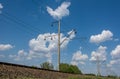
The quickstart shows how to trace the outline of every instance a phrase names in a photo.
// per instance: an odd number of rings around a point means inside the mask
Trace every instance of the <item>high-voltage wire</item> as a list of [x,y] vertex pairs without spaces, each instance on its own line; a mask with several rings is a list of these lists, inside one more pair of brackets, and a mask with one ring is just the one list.
[[[18,27],[25,30],[25,31],[29,33],[32,34],[32,35],[35,34],[33,32],[35,32],[35,33],[40,33],[41,30],[38,29],[38,28],[36,28],[35,26],[32,26],[31,25],[24,22],[23,21],[9,14],[9,13],[5,12],[0,15],[11,21],[19,25],[19,26],[16,26]],[[22,26],[20,27],[20,26]],[[32,27],[32,28],[31,28]]]

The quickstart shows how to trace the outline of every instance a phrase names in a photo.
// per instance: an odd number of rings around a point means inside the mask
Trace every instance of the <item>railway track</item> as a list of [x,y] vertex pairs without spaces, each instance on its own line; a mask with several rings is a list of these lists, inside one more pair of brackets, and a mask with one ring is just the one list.
[[75,74],[62,72],[55,70],[51,70],[35,67],[29,66],[17,64],[10,63],[4,62],[0,62],[0,79],[15,79],[19,78],[24,79],[24,77],[28,77],[38,79],[36,78],[45,79],[54,79],[58,78],[62,79],[66,79],[71,76],[71,77],[74,76],[78,76],[79,75],[80,77],[80,74]]
[[[47,71],[56,72],[63,73],[74,74],[78,75],[75,73],[63,72],[62,71],[54,70],[47,69],[36,67],[35,67],[24,65],[17,64],[5,62],[0,62],[0,65],[4,65],[17,67],[27,68],[34,69]],[[79,73],[79,75],[80,75],[80,74]]]
[[[34,69],[42,70],[55,72],[60,72],[62,71],[53,70],[45,69],[37,67],[35,67],[24,65],[17,64],[5,62],[0,62],[0,65],[5,65],[17,67],[29,68]],[[64,73],[63,71],[62,73]]]

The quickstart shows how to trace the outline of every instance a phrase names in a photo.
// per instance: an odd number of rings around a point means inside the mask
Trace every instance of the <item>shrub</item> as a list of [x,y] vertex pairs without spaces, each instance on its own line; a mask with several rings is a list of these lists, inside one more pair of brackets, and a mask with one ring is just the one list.
[[65,63],[61,63],[60,66],[60,71],[70,73],[78,74],[82,74],[82,73],[76,65],[70,65]]

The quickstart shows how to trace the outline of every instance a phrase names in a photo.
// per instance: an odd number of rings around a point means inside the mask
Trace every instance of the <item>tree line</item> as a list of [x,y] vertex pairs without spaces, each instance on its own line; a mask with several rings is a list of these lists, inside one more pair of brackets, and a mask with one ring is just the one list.
[[[59,67],[60,67],[60,71],[63,72],[68,73],[81,74],[82,74],[81,70],[75,65],[71,65],[66,63],[61,63]],[[45,62],[41,64],[40,63],[40,67],[44,69],[53,70],[54,70],[54,68],[53,64],[48,62]]]

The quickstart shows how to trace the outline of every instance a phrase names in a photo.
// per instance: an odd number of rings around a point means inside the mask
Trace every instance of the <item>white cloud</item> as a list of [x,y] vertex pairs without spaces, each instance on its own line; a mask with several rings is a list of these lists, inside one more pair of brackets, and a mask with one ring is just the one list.
[[58,20],[62,19],[62,17],[70,15],[69,14],[69,12],[68,7],[69,7],[71,3],[69,2],[64,2],[60,5],[62,6],[60,6],[56,9],[54,10],[48,6],[47,5],[47,10],[50,15],[55,19]]
[[17,55],[9,55],[9,57],[14,59],[16,61],[25,60],[28,54],[28,53],[23,50],[19,50]]
[[0,2],[0,10],[1,8],[2,10],[3,6]]
[[115,49],[113,51],[112,49],[111,55],[113,59],[120,59],[120,45],[117,45]]
[[113,33],[111,31],[107,30],[103,30],[101,34],[96,35],[92,35],[90,38],[90,42],[93,43],[98,43],[96,44],[103,42],[108,41],[106,40],[111,40],[113,36]]
[[74,53],[72,59],[71,64],[76,65],[81,64],[85,64],[85,62],[88,58],[88,55],[84,54],[83,55],[81,51],[78,51]]
[[116,41],[116,42],[120,40],[117,38],[115,38],[114,41]]
[[35,52],[32,50],[30,50],[27,57],[27,60],[30,60],[34,58],[40,58],[45,57],[44,53],[36,52]]
[[110,66],[118,64],[116,65],[120,65],[120,45],[117,45],[115,49],[111,51],[112,60],[111,60],[109,64]]
[[79,63],[75,61],[71,61],[72,66],[73,65],[76,65],[76,67]]
[[95,62],[99,60],[100,62],[101,60],[101,62],[106,60],[107,59],[106,56],[107,52],[106,51],[107,47],[103,46],[99,46],[99,47],[96,51],[92,51],[90,61],[94,61]]
[[[23,50],[18,51],[18,54],[16,55],[9,55],[10,58],[14,58],[14,60],[21,60],[25,59],[23,60],[27,59],[28,60],[40,58],[43,59],[43,58],[47,60],[47,61],[51,63],[52,62],[52,58],[53,54],[57,54],[58,39],[58,34],[56,33],[50,33],[52,34],[48,33],[44,33],[46,34],[39,34],[37,38],[34,38],[29,41],[29,45],[30,49],[29,49],[28,53]],[[61,38],[61,44],[62,42],[61,46],[61,50],[62,49],[66,48],[68,44],[71,40],[69,40],[75,37],[75,32],[74,34],[73,30],[69,32],[68,33],[69,37],[65,36],[63,36],[65,35],[61,33],[60,40]],[[62,41],[65,40],[64,42]]]
[[19,50],[18,52],[18,56],[23,57],[21,56],[26,56],[28,54],[23,50]]
[[112,59],[108,65],[109,68],[113,70],[115,74],[113,75],[119,75],[120,77],[120,70],[119,72],[120,66],[120,59]]
[[115,71],[116,75],[119,75],[120,77],[120,70],[119,72],[120,66],[120,45],[117,45],[114,50],[111,51],[111,56],[112,58],[108,65],[108,67],[109,67]]
[[81,51],[77,51],[77,52],[73,54],[73,56],[72,60],[76,60],[76,61],[80,60],[84,60],[88,59],[88,56],[86,54],[82,54],[82,52]]
[[[47,33],[43,34],[41,34],[36,38],[34,38],[29,41],[30,51],[28,55],[28,59],[37,58],[44,58],[42,57],[47,58],[47,61],[52,62],[52,56],[53,54],[57,54],[58,39],[58,34],[56,33],[51,33],[53,34]],[[71,39],[75,37],[75,33],[73,31],[69,31],[71,32],[67,32],[69,33],[67,34],[72,33],[69,37],[63,36],[65,35],[61,33],[60,40],[61,38],[61,44],[62,42],[61,46],[61,49],[64,49],[68,44],[71,40],[68,38],[72,38]],[[46,39],[46,40],[43,39],[47,38]],[[64,42],[62,41],[65,40]],[[52,37],[52,41],[51,39]]]
[[110,65],[118,64],[117,65],[119,64],[120,66],[120,59],[116,59],[118,60],[112,60],[110,61]]
[[[31,40],[30,39],[29,45],[31,49],[31,51],[34,51],[30,54],[34,54],[37,53],[35,54],[39,53],[48,54],[50,52],[55,52],[57,47],[57,34],[53,33],[52,34],[48,33],[44,33],[46,34],[40,34],[35,40],[35,38]],[[51,40],[51,37],[54,36],[53,40]],[[45,38],[46,36],[46,40],[44,40]],[[55,38],[55,39],[54,40],[54,38]]]
[[1,14],[1,9],[3,9],[3,6],[0,2],[0,12]]
[[0,51],[5,51],[13,48],[13,46],[9,44],[0,44]]

